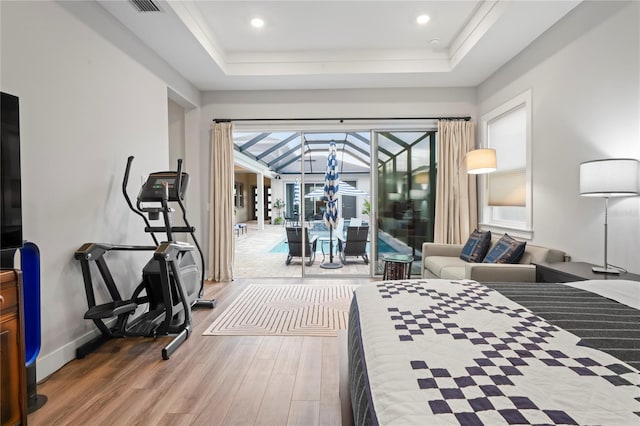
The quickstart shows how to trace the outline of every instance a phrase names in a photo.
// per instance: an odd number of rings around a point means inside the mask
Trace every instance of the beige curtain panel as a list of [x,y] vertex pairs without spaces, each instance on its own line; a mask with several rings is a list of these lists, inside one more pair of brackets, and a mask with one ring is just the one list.
[[215,281],[231,281],[233,277],[234,249],[235,241],[233,237],[233,192],[234,176],[233,147],[233,123],[214,123],[211,129],[211,151],[210,198],[211,205],[210,216],[209,249],[208,255],[209,275],[208,279]]
[[465,242],[471,233],[477,226],[477,209],[476,176],[467,174],[464,164],[464,158],[467,153],[475,148],[475,127],[472,121],[442,120],[438,122],[437,166],[436,205],[434,228],[434,241],[440,243],[460,244]]

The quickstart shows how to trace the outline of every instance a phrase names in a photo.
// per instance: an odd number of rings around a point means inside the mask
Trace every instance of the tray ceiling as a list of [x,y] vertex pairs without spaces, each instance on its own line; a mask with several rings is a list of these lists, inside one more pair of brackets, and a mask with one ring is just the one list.
[[[196,87],[202,91],[217,90],[330,89],[412,87],[475,87],[512,58],[577,5],[579,1],[341,1],[152,1],[159,11],[142,12],[130,1],[102,1],[98,3]],[[263,18],[264,26],[258,29],[248,25],[253,17]],[[425,25],[416,24],[416,17],[422,14],[428,14],[431,20]]]

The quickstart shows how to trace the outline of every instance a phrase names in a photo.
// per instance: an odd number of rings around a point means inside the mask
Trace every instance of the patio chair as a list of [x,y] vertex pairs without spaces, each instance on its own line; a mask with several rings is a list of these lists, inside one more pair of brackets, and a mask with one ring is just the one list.
[[287,226],[292,227],[298,226],[300,225],[300,221],[299,214],[295,213],[292,213],[294,214],[284,216],[284,226],[287,227]]
[[365,264],[370,263],[366,249],[369,231],[369,226],[349,226],[346,233],[346,237],[344,240],[338,235],[338,248],[340,253],[340,257],[343,264],[346,264],[346,257],[351,256],[362,257]]
[[362,218],[351,217],[349,221],[349,226],[362,226]]
[[308,229],[300,227],[287,227],[286,229],[289,252],[285,264],[289,265],[293,257],[302,257],[302,253],[303,243],[302,239],[303,229],[306,243],[305,250],[305,256],[309,258],[307,265],[311,266],[315,259],[317,240],[317,236],[309,237]]

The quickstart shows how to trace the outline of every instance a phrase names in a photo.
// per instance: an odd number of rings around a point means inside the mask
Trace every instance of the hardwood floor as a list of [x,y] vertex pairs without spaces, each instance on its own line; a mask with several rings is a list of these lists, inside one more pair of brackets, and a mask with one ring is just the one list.
[[[192,334],[167,362],[161,359],[161,350],[170,338],[132,338],[112,340],[84,359],[72,361],[38,385],[38,392],[49,397],[46,405],[28,417],[29,425],[302,425],[340,425],[340,404],[338,392],[338,346],[336,337],[230,336],[201,336],[204,330],[248,284],[301,284],[327,283],[325,279],[263,279],[238,279],[231,283],[207,283],[205,296],[219,300],[216,309],[194,311]],[[347,280],[354,284],[368,283],[370,278]]]

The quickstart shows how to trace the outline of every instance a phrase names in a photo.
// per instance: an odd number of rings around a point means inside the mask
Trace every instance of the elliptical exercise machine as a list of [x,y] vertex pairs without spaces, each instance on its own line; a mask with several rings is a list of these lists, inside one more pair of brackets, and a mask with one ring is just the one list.
[[[175,335],[174,339],[162,349],[162,358],[166,360],[188,338],[191,331],[191,309],[200,307],[212,309],[216,305],[216,300],[201,300],[204,289],[204,256],[195,235],[195,228],[189,224],[183,202],[190,175],[182,171],[182,160],[178,160],[177,171],[151,173],[138,194],[135,208],[128,195],[127,186],[133,157],[129,156],[122,185],[122,191],[129,208],[145,221],[145,232],[150,233],[155,246],[116,245],[99,243],[85,243],[75,253],[75,258],[80,261],[88,305],[84,318],[92,320],[101,332],[100,336],[76,349],[76,358],[83,358],[110,338],[134,336],[153,337]],[[142,269],[142,280],[128,300],[122,298],[105,259],[107,253],[118,251],[153,251],[153,256]],[[95,263],[111,298],[109,302],[96,304],[91,268],[91,263]],[[174,210],[168,205],[174,202],[181,208],[184,226],[172,226],[171,215]],[[195,245],[174,240],[174,233],[189,233]],[[151,226],[150,220],[159,220],[161,215],[164,226]],[[155,233],[166,233],[166,241],[159,243]],[[193,252],[198,251],[202,268],[198,267]],[[133,317],[138,308],[144,309],[142,313]],[[112,327],[106,324],[111,321]]]

